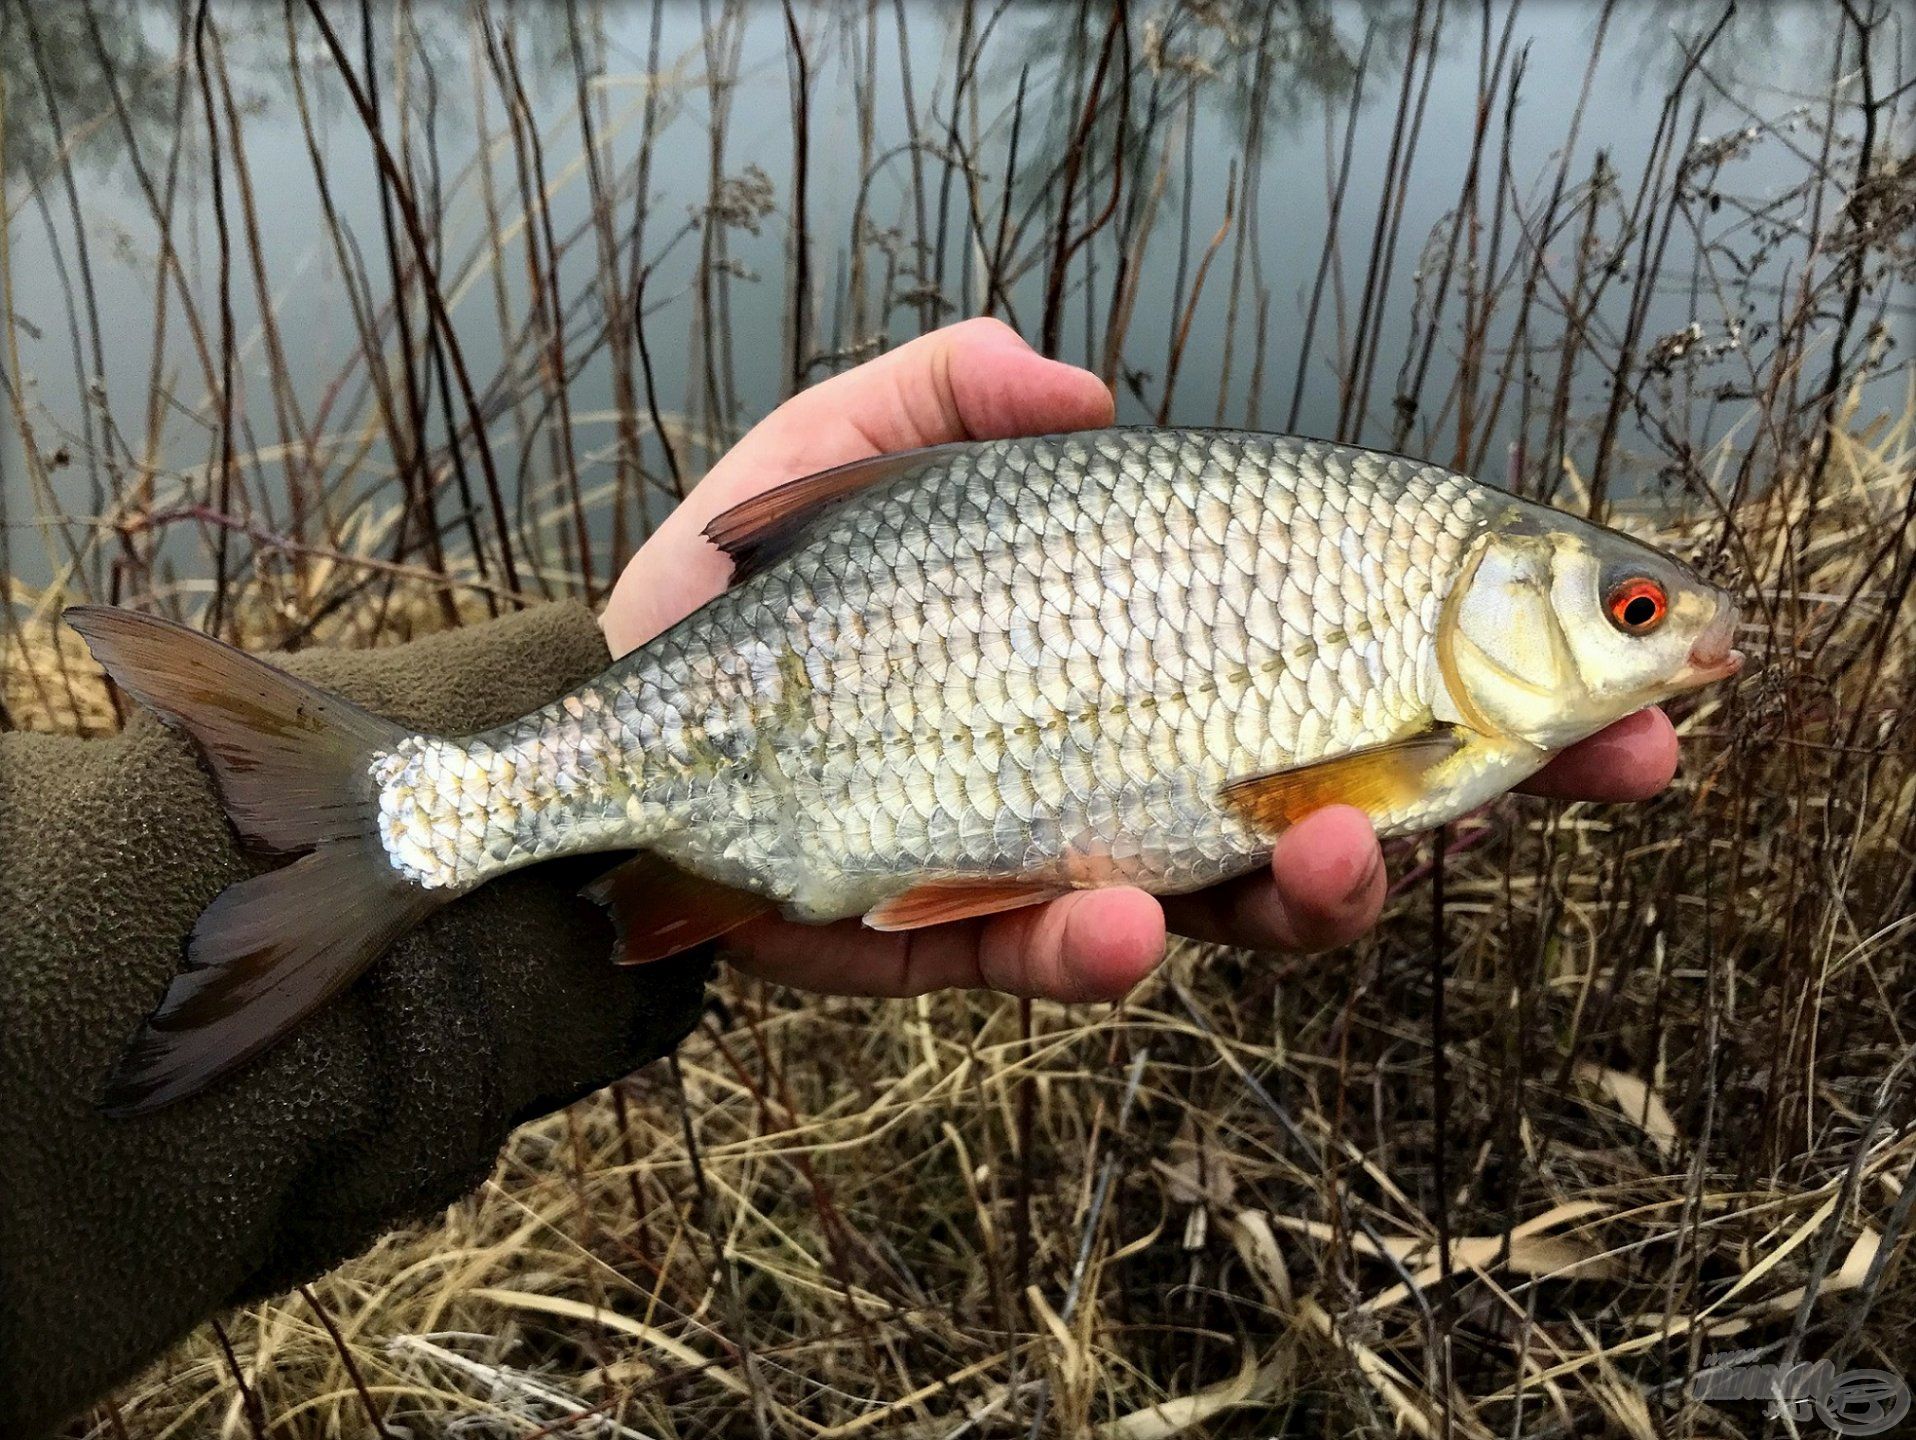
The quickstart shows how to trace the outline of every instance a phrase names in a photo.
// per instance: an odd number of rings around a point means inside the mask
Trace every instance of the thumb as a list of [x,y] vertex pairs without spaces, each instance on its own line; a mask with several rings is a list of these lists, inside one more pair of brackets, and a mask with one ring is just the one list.
[[1114,422],[1114,399],[1100,380],[1088,371],[1038,355],[1014,330],[996,319],[978,318],[939,329],[786,400],[725,454],[657,530],[620,577],[603,619],[608,642],[616,655],[649,638],[725,587],[732,566],[702,534],[709,521],[731,507],[784,481],[871,456],[949,442],[1102,427]]
[[792,397],[752,430],[699,487],[729,505],[765,488],[769,483],[870,456],[937,444],[1107,426],[1114,421],[1114,401],[1103,383],[1088,371],[1039,355],[1013,328],[993,318],[976,318],[936,330]]

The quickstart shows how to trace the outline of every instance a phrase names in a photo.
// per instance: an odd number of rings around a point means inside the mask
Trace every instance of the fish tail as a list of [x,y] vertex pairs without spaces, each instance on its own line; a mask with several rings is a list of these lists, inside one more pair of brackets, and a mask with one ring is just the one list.
[[378,836],[374,761],[406,737],[403,728],[206,635],[173,622],[109,607],[86,606],[64,612],[114,680],[147,707],[194,738],[215,775],[227,813],[240,832],[272,851],[310,851],[292,863],[230,886],[203,911],[189,939],[187,964],[127,1050],[109,1082],[101,1108],[113,1116],[149,1112],[190,1096],[270,1047],[368,967],[394,940],[460,891],[416,885],[393,866]]

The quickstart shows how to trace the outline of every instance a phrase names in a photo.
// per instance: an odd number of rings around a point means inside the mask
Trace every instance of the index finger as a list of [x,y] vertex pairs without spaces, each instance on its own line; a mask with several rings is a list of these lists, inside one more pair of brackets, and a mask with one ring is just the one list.
[[1164,957],[1166,937],[1164,914],[1156,900],[1133,887],[1077,891],[1052,902],[981,919],[942,924],[905,932],[878,932],[854,918],[818,928],[770,917],[742,926],[727,938],[723,951],[741,969],[767,980],[820,993],[904,998],[949,988],[987,988],[1014,995],[1076,1003],[1115,1000],[1131,989]]
[[1645,800],[1663,790],[1674,777],[1678,760],[1678,743],[1674,728],[1662,709],[1651,707],[1632,714],[1563,751],[1521,787],[1526,793],[1553,798],[1615,802]]

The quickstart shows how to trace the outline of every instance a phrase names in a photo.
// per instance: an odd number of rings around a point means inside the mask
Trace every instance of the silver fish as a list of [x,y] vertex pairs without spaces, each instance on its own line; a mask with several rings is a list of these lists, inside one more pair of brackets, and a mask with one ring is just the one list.
[[1461,814],[1524,779],[1566,745],[1643,706],[1736,672],[1734,602],[1670,557],[1616,532],[1413,460],[1313,440],[1230,431],[1119,429],[933,448],[842,467],[777,488],[721,516],[706,532],[736,562],[732,588],[577,691],[499,729],[459,738],[411,734],[191,631],[112,609],[68,612],[116,680],[201,741],[238,828],[265,844],[310,855],[219,896],[195,930],[193,960],[127,1057],[109,1102],[123,1112],[165,1104],[257,1053],[432,909],[506,871],[564,854],[639,849],[593,891],[615,911],[625,960],[650,959],[703,941],[773,906],[806,922],[861,915],[875,928],[903,929],[1030,904],[1085,887],[1125,883],[1168,895],[1255,869],[1286,824],[1332,801],[1360,805],[1385,835],[1415,830]]

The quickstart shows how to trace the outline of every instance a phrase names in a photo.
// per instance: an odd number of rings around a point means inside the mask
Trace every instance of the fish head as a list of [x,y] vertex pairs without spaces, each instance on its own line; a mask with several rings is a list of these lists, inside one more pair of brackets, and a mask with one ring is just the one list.
[[1732,646],[1738,613],[1735,598],[1672,557],[1625,534],[1543,507],[1517,505],[1494,521],[1477,543],[1447,603],[1438,641],[1440,665],[1451,713],[1440,716],[1554,751],[1636,710],[1736,674],[1744,659]]

